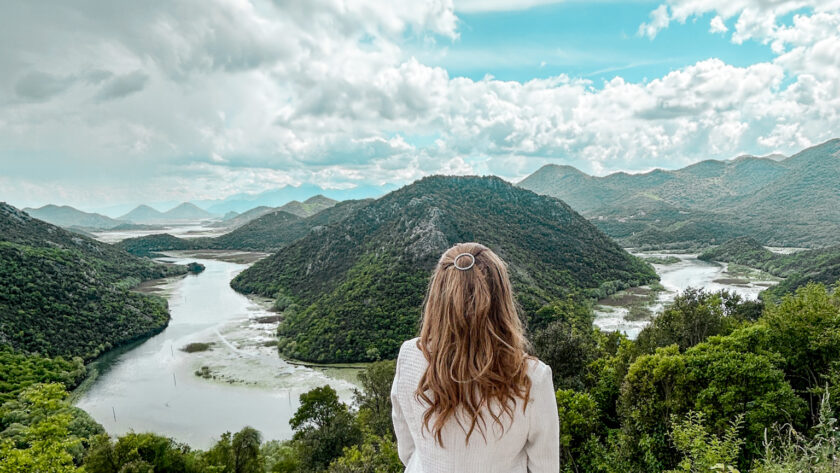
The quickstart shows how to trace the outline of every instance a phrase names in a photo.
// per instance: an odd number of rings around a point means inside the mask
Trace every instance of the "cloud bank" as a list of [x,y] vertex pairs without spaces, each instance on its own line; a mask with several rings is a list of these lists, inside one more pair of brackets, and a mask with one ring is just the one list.
[[712,57],[645,81],[632,83],[618,76],[604,84],[566,75],[521,82],[451,77],[445,69],[424,64],[408,54],[407,42],[422,42],[432,48],[459,40],[459,11],[479,9],[474,3],[453,4],[451,0],[396,2],[385,0],[196,0],[132,2],[56,1],[4,3],[0,21],[0,186],[6,199],[25,203],[203,199],[310,182],[332,188],[407,182],[430,173],[492,173],[515,179],[544,163],[562,161],[594,173],[680,166],[705,158],[728,158],[743,153],[790,152],[840,135],[840,2],[733,0],[671,0],[656,7],[637,32],[654,40],[661,31],[687,21],[709,21],[709,31],[736,43],[755,40],[773,48],[773,60],[738,67]]

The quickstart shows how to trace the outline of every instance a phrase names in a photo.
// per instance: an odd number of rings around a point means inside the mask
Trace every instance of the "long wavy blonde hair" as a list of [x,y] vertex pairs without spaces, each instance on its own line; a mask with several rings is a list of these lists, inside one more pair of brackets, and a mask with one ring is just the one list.
[[523,412],[530,394],[531,382],[527,374],[528,344],[517,310],[505,263],[490,249],[478,243],[460,243],[447,250],[441,257],[433,273],[424,305],[422,326],[418,346],[429,363],[416,391],[417,398],[429,406],[423,416],[424,425],[435,437],[437,443],[443,447],[441,431],[448,420],[453,416],[466,434],[466,443],[477,428],[484,439],[488,415],[504,431],[503,418],[513,418],[517,398],[522,399]]

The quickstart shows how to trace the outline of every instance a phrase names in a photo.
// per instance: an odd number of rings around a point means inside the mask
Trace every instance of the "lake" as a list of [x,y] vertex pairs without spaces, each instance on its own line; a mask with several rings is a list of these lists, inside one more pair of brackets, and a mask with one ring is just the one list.
[[[235,432],[247,425],[260,430],[266,439],[288,439],[292,434],[288,421],[299,406],[299,395],[316,387],[328,384],[335,388],[345,402],[352,399],[352,374],[337,370],[327,373],[319,369],[289,364],[279,357],[275,347],[269,346],[275,339],[276,322],[261,323],[260,318],[275,316],[260,304],[232,290],[229,281],[248,265],[238,263],[179,256],[168,260],[177,263],[198,262],[206,266],[205,272],[168,282],[160,288],[169,301],[171,316],[170,325],[159,334],[135,346],[116,350],[97,361],[93,368],[101,374],[78,394],[75,404],[89,413],[112,434],[149,431],[168,436],[197,448],[207,448],[225,431]],[[194,342],[213,343],[208,351],[187,354],[182,348]],[[207,378],[196,375],[206,366]]]

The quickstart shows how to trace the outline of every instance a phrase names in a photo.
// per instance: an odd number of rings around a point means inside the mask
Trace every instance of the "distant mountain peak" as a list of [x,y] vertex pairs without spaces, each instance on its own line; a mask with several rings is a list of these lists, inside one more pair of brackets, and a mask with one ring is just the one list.
[[96,213],[88,213],[67,205],[60,205],[48,204],[38,208],[28,208],[24,209],[30,216],[49,223],[66,228],[110,229],[122,223],[121,221]]

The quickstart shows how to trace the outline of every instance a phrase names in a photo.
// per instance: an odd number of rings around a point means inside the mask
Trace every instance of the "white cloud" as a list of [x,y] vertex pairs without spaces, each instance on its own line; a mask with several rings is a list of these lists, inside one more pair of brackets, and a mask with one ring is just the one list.
[[724,33],[728,31],[728,29],[720,15],[715,15],[710,22],[710,33]]
[[642,23],[639,27],[638,33],[651,39],[655,38],[659,31],[667,27],[670,23],[670,18],[667,5],[662,4],[650,13],[650,23]]
[[[711,57],[649,81],[633,83],[618,76],[603,85],[563,75],[523,83],[450,77],[444,68],[427,66],[407,52],[404,39],[433,37],[444,43],[459,36],[452,1],[434,0],[405,3],[381,0],[337,1],[160,0],[133,7],[97,2],[76,4],[36,2],[14,4],[0,20],[0,84],[0,183],[5,195],[73,203],[124,200],[207,198],[310,182],[334,188],[390,182],[402,183],[432,173],[496,173],[514,179],[546,162],[559,159],[590,172],[673,167],[712,157],[729,158],[748,148],[758,153],[791,152],[840,134],[840,19],[836,10],[817,8],[812,13],[797,13],[787,26],[778,19],[803,2],[673,1],[659,6],[639,33],[652,38],[671,23],[714,12],[710,28],[723,31],[729,21],[736,41],[747,37],[772,44],[778,55],[773,61],[738,67]],[[417,136],[434,136],[434,142],[418,143]],[[30,28],[11,28],[12,23],[26,23]]]

